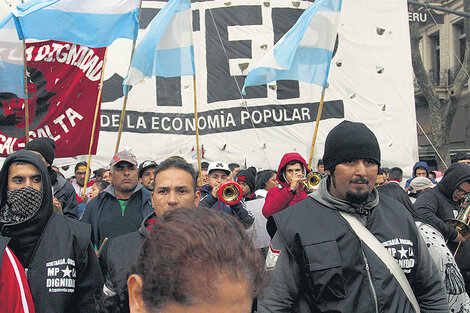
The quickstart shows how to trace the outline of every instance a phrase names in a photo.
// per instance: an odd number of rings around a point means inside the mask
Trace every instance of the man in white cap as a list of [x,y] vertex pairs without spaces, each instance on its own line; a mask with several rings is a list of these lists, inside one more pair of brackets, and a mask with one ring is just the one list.
[[158,165],[155,161],[149,160],[145,161],[139,165],[139,174],[138,172],[139,181],[147,190],[152,191],[153,191],[154,187],[154,179],[156,171]]
[[234,205],[230,205],[225,204],[218,199],[218,192],[221,185],[229,180],[229,176],[231,171],[226,163],[222,162],[213,162],[209,164],[208,171],[208,175],[209,183],[201,187],[201,200],[198,206],[204,207],[213,208],[235,216],[247,229],[253,224],[254,220],[253,216],[247,211],[243,200]]
[[130,152],[124,150],[116,154],[112,159],[110,165],[112,183],[102,192],[96,197],[89,202],[81,220],[92,225],[92,241],[96,247],[100,247],[105,238],[112,238],[138,230],[144,217],[151,213],[153,210],[151,203],[151,192],[145,189],[138,181],[137,158]]

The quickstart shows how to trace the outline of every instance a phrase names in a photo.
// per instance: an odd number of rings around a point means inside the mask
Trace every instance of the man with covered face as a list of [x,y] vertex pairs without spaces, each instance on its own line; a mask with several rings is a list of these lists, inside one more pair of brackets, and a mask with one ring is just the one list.
[[[328,178],[321,181],[318,190],[310,194],[306,199],[271,216],[268,222],[268,230],[272,233],[276,231],[269,250],[266,262],[266,272],[271,276],[263,297],[258,303],[258,312],[415,312],[413,302],[424,312],[445,312],[449,310],[444,287],[429,253],[406,208],[398,202],[386,196],[379,196],[374,186],[380,164],[380,149],[375,135],[364,124],[344,121],[331,130],[326,139],[323,159]],[[397,262],[405,276],[401,285],[379,256],[391,258],[391,264]],[[370,248],[371,244],[359,238],[359,231],[352,228],[354,222],[378,241],[379,250],[375,252]],[[404,287],[406,280],[412,287]],[[412,298],[413,291],[417,301]],[[412,293],[408,295],[405,290]]]
[[1,192],[0,205],[0,239],[8,241],[8,246],[21,263],[25,270],[33,299],[36,312],[93,312],[96,304],[95,295],[99,294],[103,282],[99,266],[90,240],[91,230],[89,226],[54,211],[52,201],[52,189],[47,169],[40,156],[29,151],[24,150],[13,153],[6,159],[0,172],[0,188]]
[[40,137],[28,142],[25,147],[25,150],[28,150],[41,156],[48,170],[49,175],[53,191],[53,204],[62,211],[64,215],[74,218],[78,218],[78,207],[77,198],[73,186],[64,178],[58,175],[56,171],[52,169],[52,164],[55,158],[55,152],[56,146],[54,140],[47,137]]

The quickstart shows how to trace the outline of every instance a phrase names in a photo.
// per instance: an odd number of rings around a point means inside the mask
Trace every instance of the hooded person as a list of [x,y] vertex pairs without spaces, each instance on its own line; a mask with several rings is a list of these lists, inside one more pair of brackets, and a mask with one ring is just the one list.
[[410,184],[413,179],[417,177],[426,177],[430,179],[434,183],[436,182],[430,178],[429,175],[430,171],[429,167],[427,163],[423,161],[419,161],[418,163],[417,161],[413,167],[412,178],[408,179],[405,184],[405,190],[408,191],[409,187]]
[[445,221],[455,217],[459,211],[462,202],[470,191],[470,167],[464,163],[453,163],[446,171],[441,181],[433,188],[423,192],[419,196],[414,204],[417,213],[428,221],[429,224],[440,232],[446,240],[451,251],[455,251],[461,241],[460,247],[455,257],[457,264],[465,279],[467,294],[470,290],[470,241],[465,241],[470,235],[460,232]]
[[303,182],[306,181],[306,177],[309,171],[307,163],[300,154],[293,152],[284,155],[280,162],[276,178],[280,185],[280,188],[272,188],[268,191],[262,211],[263,215],[268,218],[273,214],[277,213],[294,204],[306,198],[308,194],[304,189]]
[[61,209],[63,214],[69,217],[78,218],[78,204],[76,195],[73,186],[64,178],[56,174],[58,173],[51,168],[55,157],[55,150],[56,146],[54,140],[46,137],[42,137],[34,139],[26,144],[25,149],[39,154],[43,159],[46,165],[52,186],[54,200],[54,204]]
[[8,246],[18,259],[27,272],[27,278],[37,313],[62,312],[93,312],[96,302],[95,295],[99,294],[103,282],[98,262],[90,241],[91,231],[89,226],[78,221],[53,211],[52,190],[48,171],[41,157],[31,151],[21,150],[12,154],[6,159],[0,172],[0,188],[1,192],[0,205],[0,239],[8,241]]
[[443,234],[445,239],[453,241],[457,239],[459,233],[456,229],[445,222],[447,220],[454,217],[459,210],[461,202],[465,197],[466,193],[470,191],[470,167],[465,164],[455,163],[448,168],[440,182],[435,187],[424,192],[420,195],[414,204],[417,213],[421,215],[431,222],[432,226],[439,230]]
[[[331,130],[326,139],[323,160],[328,177],[320,181],[318,189],[305,199],[270,217],[267,226],[271,234],[275,233],[270,245],[265,267],[269,282],[258,302],[257,313],[274,312],[391,312],[414,313],[419,309],[423,312],[448,312],[449,308],[443,284],[427,248],[417,229],[411,216],[403,205],[390,197],[379,195],[374,186],[380,164],[380,148],[376,137],[366,124],[344,121]],[[409,283],[408,294],[391,271],[380,258],[392,257],[391,264],[398,264],[404,275],[403,279]],[[360,239],[359,230],[352,224],[359,224],[362,231],[378,241],[376,245],[384,251],[376,252],[369,247],[370,243]]]

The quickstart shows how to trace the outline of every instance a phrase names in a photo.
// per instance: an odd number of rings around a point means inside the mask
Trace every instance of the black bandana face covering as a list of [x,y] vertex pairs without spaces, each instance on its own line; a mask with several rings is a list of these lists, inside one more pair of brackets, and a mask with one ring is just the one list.
[[33,216],[37,211],[41,205],[42,195],[42,190],[37,190],[31,187],[27,186],[19,189],[7,191],[7,204],[0,209],[0,220],[4,223],[18,223],[26,220]]

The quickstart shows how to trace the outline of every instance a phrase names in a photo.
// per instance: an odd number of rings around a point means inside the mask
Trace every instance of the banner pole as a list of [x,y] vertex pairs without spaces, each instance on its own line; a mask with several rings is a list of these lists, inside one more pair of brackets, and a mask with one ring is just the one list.
[[[123,106],[122,107],[120,121],[117,139],[114,155],[115,154],[117,153],[119,148],[124,121],[126,108],[127,104],[129,88],[126,85],[126,91],[127,91],[124,96]],[[128,73],[130,69],[133,56],[136,45],[137,35],[133,41],[131,52],[130,60],[128,70]],[[142,0],[140,0],[139,8],[138,21],[138,27],[140,27],[140,20],[141,14]]]
[[195,126],[196,140],[196,144],[197,150],[196,148],[199,172],[198,179],[201,186],[203,182],[202,177],[202,171],[200,154],[199,143],[199,138],[198,117],[197,105],[196,84],[196,75],[193,76],[194,92],[194,106]]
[[117,153],[119,148],[120,142],[123,126],[125,114],[127,103],[127,97],[128,99],[127,93],[124,97],[123,107],[122,108],[119,127],[118,133],[117,140],[114,153],[115,154]]
[[24,76],[24,83],[25,103],[25,143],[26,145],[29,141],[29,133],[30,129],[29,118],[29,107],[28,96],[29,98],[28,91],[27,69],[26,50],[26,44],[24,39],[22,40],[23,46],[23,56]]
[[107,59],[107,53],[108,47],[106,47],[104,56],[102,69],[99,87],[97,99],[95,108],[93,124],[89,148],[85,178],[85,182],[84,187],[81,194],[82,196],[86,194],[86,190],[88,182],[89,176],[89,172],[91,159],[92,147],[94,142],[94,138],[96,127],[97,119],[99,114],[100,108],[101,98],[103,86],[104,74],[105,70],[105,66]]
[[314,149],[316,141],[319,125],[319,124],[321,117],[324,100],[325,90],[327,88],[323,87],[319,107],[317,114],[316,122],[313,139],[312,142],[310,154],[308,165],[309,168],[311,169],[312,162],[314,153]]

